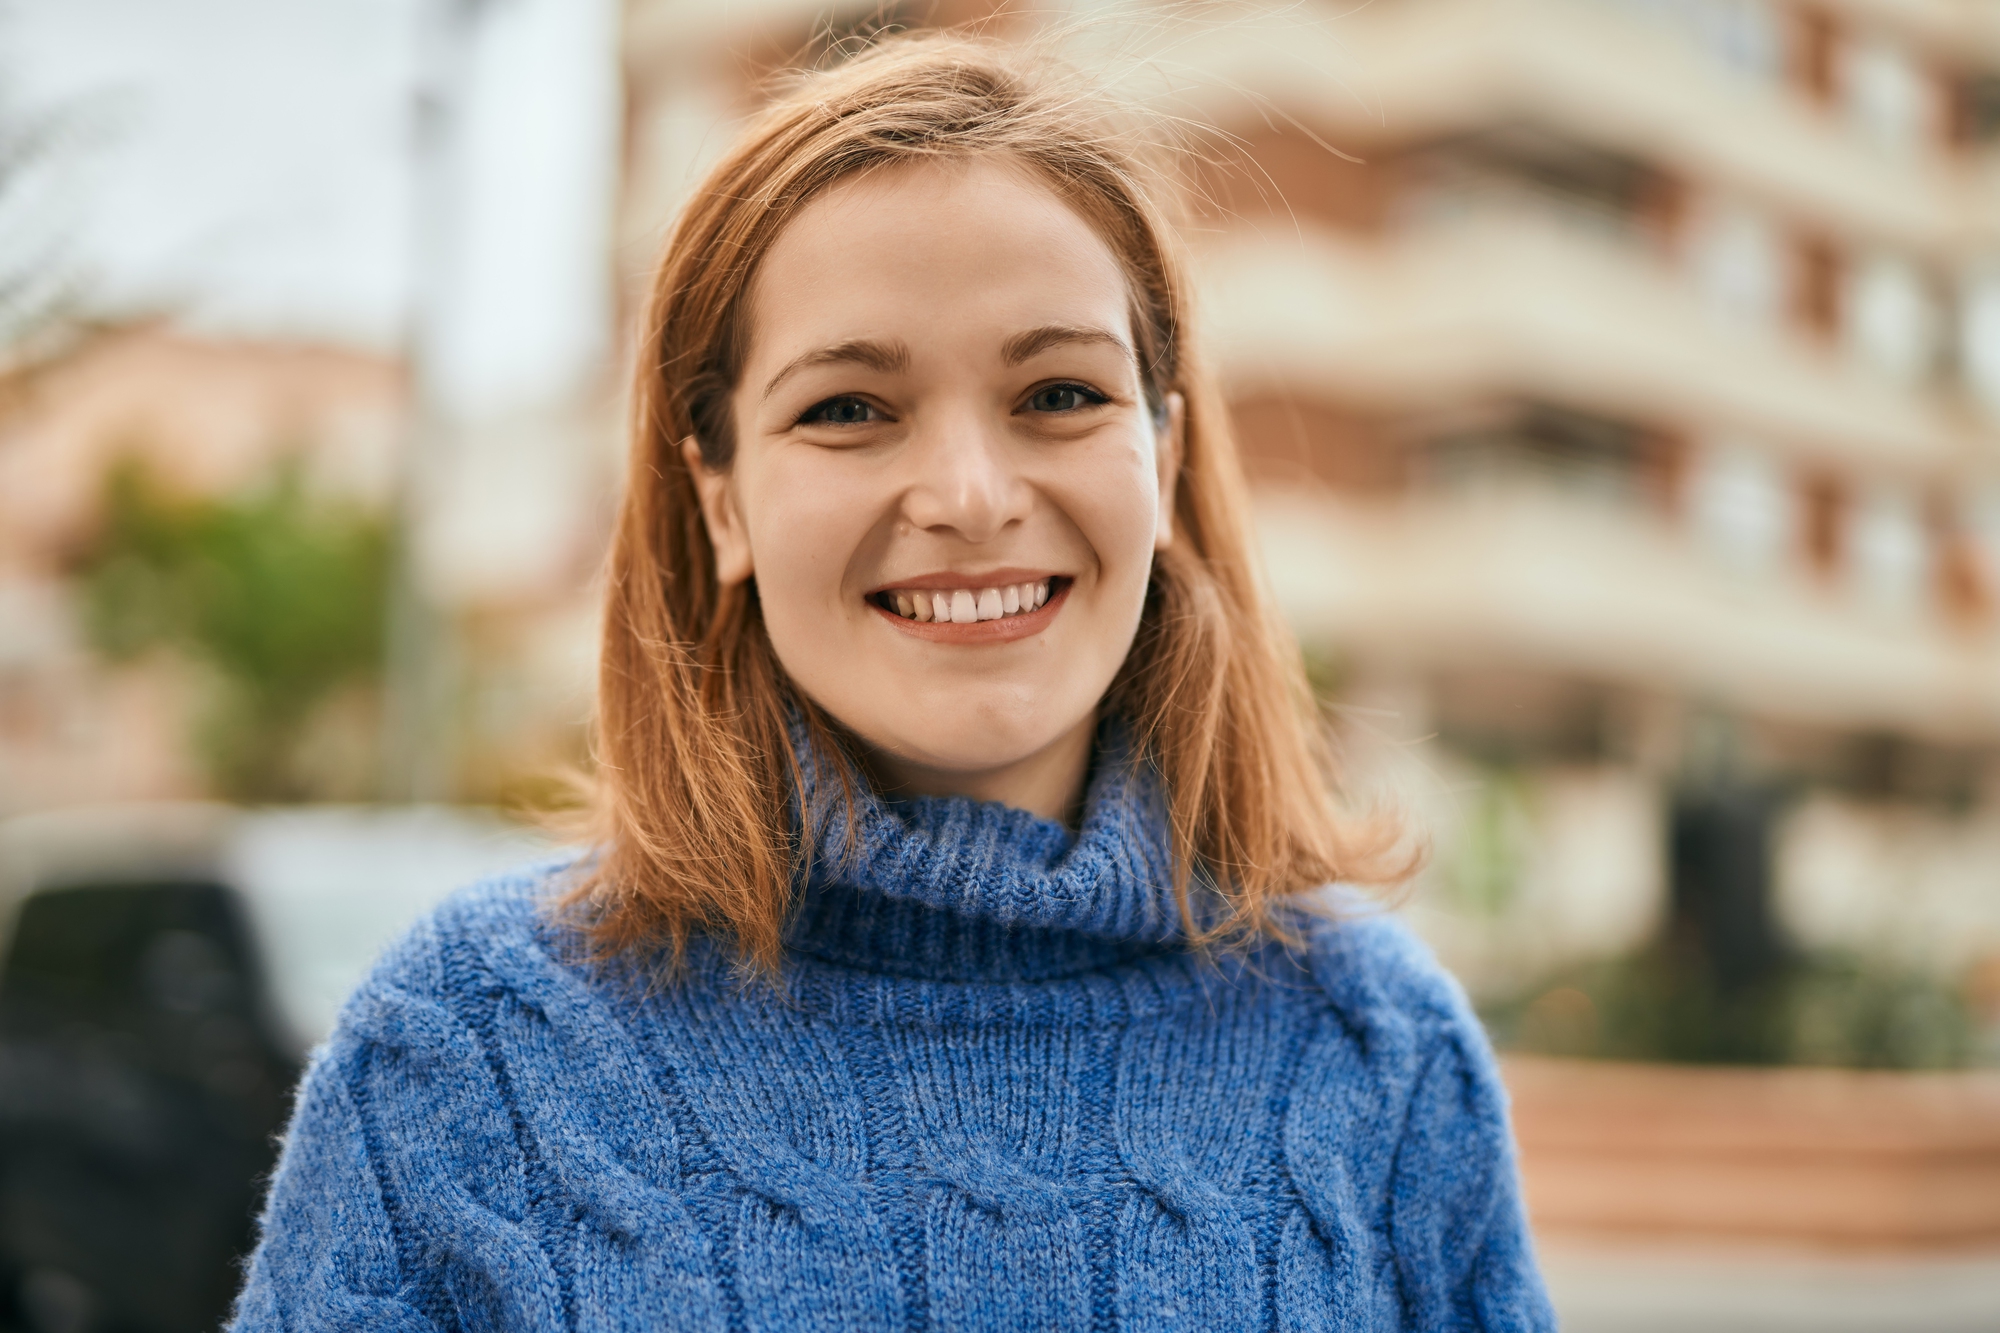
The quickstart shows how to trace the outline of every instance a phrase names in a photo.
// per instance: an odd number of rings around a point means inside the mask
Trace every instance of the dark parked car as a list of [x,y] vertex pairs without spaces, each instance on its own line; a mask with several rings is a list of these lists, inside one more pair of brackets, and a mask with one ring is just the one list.
[[488,818],[448,810],[315,809],[256,813],[196,804],[76,810],[0,823],[0,1329],[12,1333],[188,1333],[216,1328],[226,1314],[298,1073],[344,997],[385,942],[451,887],[545,850],[545,842]]

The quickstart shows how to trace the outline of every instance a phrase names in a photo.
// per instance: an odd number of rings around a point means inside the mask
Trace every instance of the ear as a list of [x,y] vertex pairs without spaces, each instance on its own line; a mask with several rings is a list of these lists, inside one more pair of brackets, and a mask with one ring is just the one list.
[[1164,420],[1156,432],[1156,460],[1160,503],[1155,546],[1156,550],[1165,550],[1173,542],[1175,504],[1180,466],[1184,456],[1185,434],[1185,399],[1177,392],[1166,395]]
[[754,573],[754,564],[746,526],[737,503],[731,472],[711,470],[702,459],[697,441],[691,435],[681,442],[680,451],[697,488],[704,523],[714,555],[718,582],[726,587],[746,581]]

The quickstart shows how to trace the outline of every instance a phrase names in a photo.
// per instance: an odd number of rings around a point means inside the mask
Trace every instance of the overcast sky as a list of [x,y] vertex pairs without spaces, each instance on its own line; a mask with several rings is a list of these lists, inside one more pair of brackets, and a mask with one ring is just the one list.
[[[66,126],[60,188],[41,213],[60,220],[69,260],[90,276],[100,300],[119,309],[167,309],[193,328],[223,334],[328,340],[388,351],[402,346],[409,307],[416,221],[414,104],[423,10],[465,0],[0,0],[0,85],[16,108],[61,110]],[[447,250],[456,258],[437,285],[445,295],[444,344],[436,358],[442,393],[469,411],[494,411],[562,391],[602,353],[608,295],[606,251],[618,121],[615,0],[489,0],[468,48],[466,119],[457,159],[460,208]]]

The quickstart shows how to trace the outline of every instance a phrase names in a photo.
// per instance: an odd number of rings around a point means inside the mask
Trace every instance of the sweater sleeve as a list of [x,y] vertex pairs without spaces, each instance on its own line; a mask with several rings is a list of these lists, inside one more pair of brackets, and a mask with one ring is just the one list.
[[1522,1199],[1504,1088],[1483,1032],[1461,999],[1455,1021],[1445,1028],[1415,1087],[1396,1160],[1391,1197],[1391,1227],[1411,1326],[1428,1330],[1479,1330],[1483,1333],[1537,1333],[1557,1327],[1535,1260]]
[[363,1043],[339,1035],[317,1054],[304,1079],[260,1226],[260,1236],[230,1327],[233,1333],[264,1333],[268,1330],[382,1330],[394,1333],[434,1333],[435,1325],[401,1298],[406,1287],[379,1176],[356,1103],[353,1076],[355,1062],[364,1056]]

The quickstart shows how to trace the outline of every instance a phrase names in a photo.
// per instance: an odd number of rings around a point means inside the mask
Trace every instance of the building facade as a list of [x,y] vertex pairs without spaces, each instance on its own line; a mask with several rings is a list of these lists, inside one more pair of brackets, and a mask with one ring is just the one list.
[[[1379,0],[1371,5],[1092,8],[1031,16],[891,11],[907,23],[981,20],[1002,33],[1061,23],[1172,112],[1203,124],[1196,252],[1205,339],[1221,367],[1259,503],[1271,577],[1341,721],[1356,791],[1407,806],[1434,846],[1414,912],[1475,988],[1640,944],[1686,906],[1689,848],[1734,838],[1752,850],[1736,877],[1785,947],[1874,949],[1952,973],[2000,951],[2000,652],[2000,84],[2000,12],[1978,0]],[[637,0],[627,9],[628,171],[619,255],[634,293],[673,205],[751,102],[759,75],[842,29],[838,16],[779,1],[707,8]]]

